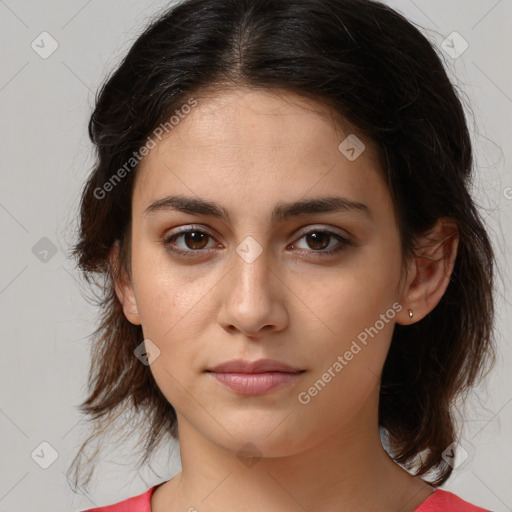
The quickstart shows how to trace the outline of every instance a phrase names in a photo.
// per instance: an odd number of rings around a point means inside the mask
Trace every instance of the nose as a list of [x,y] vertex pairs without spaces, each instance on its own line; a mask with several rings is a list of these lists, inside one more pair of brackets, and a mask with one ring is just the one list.
[[289,314],[287,310],[288,296],[290,292],[279,273],[278,265],[270,261],[268,249],[257,249],[253,246],[240,244],[238,251],[234,254],[232,267],[223,281],[223,285],[221,290],[223,301],[219,313],[218,323],[226,330],[232,334],[239,333],[251,339],[258,339],[272,331],[278,332],[286,327]]

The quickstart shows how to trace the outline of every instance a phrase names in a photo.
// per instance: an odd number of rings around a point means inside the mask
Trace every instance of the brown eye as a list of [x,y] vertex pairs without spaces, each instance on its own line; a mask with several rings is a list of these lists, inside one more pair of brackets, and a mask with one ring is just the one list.
[[215,242],[212,236],[205,232],[198,229],[188,229],[172,235],[163,240],[164,246],[169,250],[176,253],[186,255],[188,252],[191,256],[194,253],[200,253],[205,249],[213,248],[215,244],[208,246],[209,241]]
[[325,249],[329,244],[330,239],[332,238],[328,233],[324,232],[311,232],[305,236],[306,240],[308,244],[311,249],[320,250]]
[[190,231],[183,234],[184,238],[183,239],[186,246],[190,249],[197,250],[204,249],[207,244],[209,235],[200,231]]
[[316,229],[303,234],[298,240],[292,244],[293,247],[307,253],[309,252],[312,257],[317,257],[333,255],[338,252],[354,244],[351,240],[340,235],[326,230]]

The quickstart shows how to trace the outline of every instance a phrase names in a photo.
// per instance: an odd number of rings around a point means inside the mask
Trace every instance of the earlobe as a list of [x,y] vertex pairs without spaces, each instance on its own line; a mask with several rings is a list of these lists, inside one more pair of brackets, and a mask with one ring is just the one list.
[[[427,234],[417,241],[418,248],[408,276],[407,282],[402,293],[404,309],[397,321],[401,324],[407,325],[422,319],[436,307],[448,287],[455,264],[459,241],[459,233],[456,223],[449,219],[440,219],[434,227]],[[413,316],[409,315],[409,311],[413,311]]]
[[126,269],[122,268],[120,260],[120,246],[119,241],[116,241],[111,248],[109,255],[109,261],[114,283],[116,295],[123,308],[124,313],[129,322],[135,325],[141,325],[133,285]]

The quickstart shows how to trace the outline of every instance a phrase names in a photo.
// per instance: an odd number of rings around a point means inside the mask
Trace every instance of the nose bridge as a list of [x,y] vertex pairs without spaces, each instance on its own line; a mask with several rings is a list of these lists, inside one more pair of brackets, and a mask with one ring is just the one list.
[[269,251],[268,247],[264,246],[265,242],[260,243],[255,237],[248,235],[236,246],[234,258],[235,285],[243,295],[239,299],[247,298],[245,296],[254,297],[264,292],[268,292],[266,288],[269,283]]
[[[288,317],[284,302],[280,300],[281,289],[276,286],[276,269],[272,256],[271,241],[272,237],[259,230],[247,229],[243,237],[232,249],[232,265],[222,293],[222,304],[219,314],[218,321],[226,329],[231,330],[235,329],[246,336],[253,338],[259,338],[263,333],[263,328],[271,327],[279,331],[286,326]],[[254,226],[254,217],[249,222]]]
[[248,336],[255,336],[264,326],[272,326],[279,329],[286,316],[282,310],[282,305],[276,303],[275,289],[272,285],[272,272],[269,267],[271,263],[269,250],[266,246],[261,244],[253,237],[246,237],[235,249],[233,256],[234,260],[230,275],[228,288],[225,292],[220,322],[226,327],[234,328]]

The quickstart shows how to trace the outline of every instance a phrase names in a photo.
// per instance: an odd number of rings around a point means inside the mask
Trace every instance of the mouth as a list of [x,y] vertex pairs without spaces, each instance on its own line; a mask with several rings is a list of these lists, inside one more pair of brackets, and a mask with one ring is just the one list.
[[297,381],[306,370],[294,367],[278,361],[269,359],[263,359],[252,362],[238,359],[226,362],[205,371],[221,384],[241,395],[252,396],[262,395],[286,386],[295,386]]

